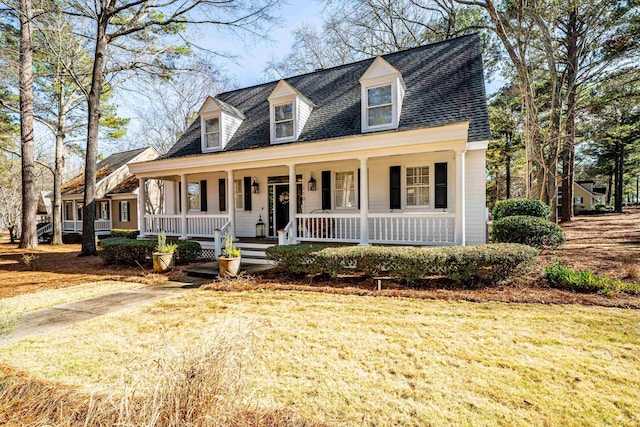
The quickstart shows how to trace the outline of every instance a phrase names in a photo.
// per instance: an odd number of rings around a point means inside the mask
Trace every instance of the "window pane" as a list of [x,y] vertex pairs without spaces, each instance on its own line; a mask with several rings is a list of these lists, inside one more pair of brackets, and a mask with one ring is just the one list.
[[199,183],[188,183],[187,187],[188,209],[191,210],[200,210],[200,198]]
[[392,123],[392,106],[388,106],[371,108],[368,109],[368,125],[372,126]]
[[368,106],[370,107],[392,103],[391,90],[391,85],[368,89]]
[[275,108],[275,121],[289,120],[293,118],[292,114],[293,110],[293,105],[291,102],[290,104],[286,104],[277,106]]
[[219,145],[219,133],[214,133],[210,134],[206,134],[205,137],[206,141],[205,142],[205,146],[208,147],[218,147]]
[[234,195],[235,205],[236,209],[243,209],[244,207],[243,184],[242,180],[238,179],[234,180]]
[[276,138],[280,138],[291,137],[293,134],[293,121],[291,120],[289,121],[282,122],[280,123],[276,123],[275,127],[276,129]]
[[219,132],[219,119],[217,118],[213,118],[205,120],[205,132],[206,134],[215,133]]
[[353,172],[336,172],[335,179],[336,183],[335,192],[335,205],[339,208],[355,207],[355,181]]
[[406,202],[407,206],[429,206],[429,167],[408,167],[406,170]]

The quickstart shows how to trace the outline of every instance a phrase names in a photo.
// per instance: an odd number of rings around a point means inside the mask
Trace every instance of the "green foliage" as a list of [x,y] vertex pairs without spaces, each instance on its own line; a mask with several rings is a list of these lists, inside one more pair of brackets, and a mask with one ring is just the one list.
[[267,257],[275,262],[279,269],[294,277],[305,275],[308,273],[316,274],[322,272],[316,263],[316,259],[313,255],[327,246],[323,245],[301,245],[272,246],[265,250]]
[[429,277],[445,277],[459,284],[466,284],[477,281],[493,284],[509,280],[519,273],[525,273],[531,266],[538,253],[536,249],[524,245],[514,244],[491,244],[485,245],[462,247],[455,246],[426,248],[420,247],[394,247],[372,246],[326,247],[314,245],[279,246],[272,247],[267,250],[267,256],[276,262],[277,266],[293,276],[308,273],[335,275],[357,272],[370,277],[385,273],[409,283],[413,283]]
[[132,239],[136,239],[139,234],[139,230],[125,229],[111,229],[110,231],[111,237],[122,237]]
[[565,242],[565,234],[561,227],[555,223],[542,218],[524,215],[509,216],[494,222],[491,232],[493,241],[503,243],[519,243],[542,249],[549,248],[555,248]]
[[225,237],[225,243],[224,256],[227,258],[236,258],[240,257],[241,253],[240,249],[235,247],[233,244],[233,240],[231,235],[227,234]]
[[568,268],[557,263],[545,269],[545,276],[550,286],[579,292],[598,293],[608,296],[616,292],[623,292],[638,295],[640,295],[640,285],[636,284],[625,284],[619,280],[604,276],[600,276],[589,270],[581,270]]
[[157,244],[154,251],[161,253],[174,253],[178,247],[178,245],[174,243],[167,243],[166,233],[163,230],[157,237]]
[[[156,249],[158,243],[154,240],[136,240],[123,237],[110,237],[99,241],[99,255],[102,257],[105,264],[140,265],[147,265],[151,262],[153,253]],[[172,241],[165,244],[177,246],[176,255],[177,262],[193,262],[200,258],[202,250],[199,242],[189,241]]]
[[496,221],[511,216],[530,216],[537,217],[549,220],[551,216],[551,208],[540,200],[528,199],[510,199],[506,200],[498,201],[495,205],[492,212],[493,220]]

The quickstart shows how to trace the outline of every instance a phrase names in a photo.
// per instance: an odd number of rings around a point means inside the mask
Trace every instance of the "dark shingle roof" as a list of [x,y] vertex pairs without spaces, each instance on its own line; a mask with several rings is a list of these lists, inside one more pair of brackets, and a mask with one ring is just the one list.
[[[103,160],[97,163],[96,170],[96,182],[98,182],[121,167],[127,164],[144,151],[150,147],[141,148],[127,151],[112,154]],[[62,190],[62,195],[83,194],[84,188],[84,173],[82,173],[63,185]]]
[[[490,136],[482,62],[480,37],[475,34],[382,56],[400,72],[407,86],[398,129],[391,132],[440,126],[469,120],[469,141],[489,140]],[[315,104],[297,142],[306,142],[329,139],[361,134],[360,105],[361,92],[359,79],[375,59],[370,59],[285,79]],[[270,146],[269,103],[267,99],[278,81],[219,94],[217,98],[243,112],[246,118],[223,150],[228,151]],[[200,120],[196,119],[164,157],[169,158],[201,154],[200,131]]]

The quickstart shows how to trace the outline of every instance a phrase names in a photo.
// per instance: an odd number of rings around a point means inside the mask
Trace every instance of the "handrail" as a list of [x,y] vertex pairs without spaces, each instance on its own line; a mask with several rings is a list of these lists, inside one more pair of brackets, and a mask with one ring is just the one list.
[[287,224],[282,230],[278,230],[278,244],[281,245],[288,245],[291,241],[292,236],[291,235],[291,231],[294,225],[294,220],[290,220]]
[[227,221],[223,226],[218,229],[214,229],[214,251],[216,259],[220,257],[222,253],[222,240],[226,234],[226,232],[230,226],[230,221]]

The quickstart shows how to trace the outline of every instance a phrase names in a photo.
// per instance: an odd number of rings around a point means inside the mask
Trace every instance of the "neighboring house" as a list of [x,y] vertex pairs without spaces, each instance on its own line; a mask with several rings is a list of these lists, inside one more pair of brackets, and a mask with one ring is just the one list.
[[486,243],[485,174],[485,155],[490,135],[483,74],[480,37],[472,35],[233,91],[207,98],[197,118],[166,155],[156,160],[129,165],[139,180],[162,180],[165,185],[164,215],[145,214],[140,220],[141,235],[154,235],[164,230],[169,235],[200,240],[205,245],[216,246],[215,237],[228,233],[244,242],[259,235],[260,218],[266,225],[266,237],[285,245],[300,242],[344,242],[358,244],[463,245]]
[[[97,235],[109,235],[111,229],[117,228],[126,229],[138,229],[138,180],[133,178],[128,166],[131,162],[140,162],[152,160],[158,157],[157,151],[151,147],[137,149],[113,154],[97,163],[96,184],[96,206],[95,229]],[[78,234],[82,233],[84,186],[84,172],[62,186],[63,234]]]
[[[595,181],[588,181],[575,181],[573,187],[574,208],[574,212],[578,213],[587,210],[595,210],[597,205],[602,205],[606,204],[606,187],[595,187]],[[561,207],[562,197],[562,188],[559,180],[558,195],[558,206]]]

